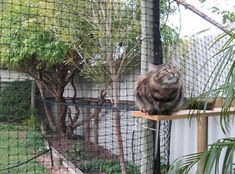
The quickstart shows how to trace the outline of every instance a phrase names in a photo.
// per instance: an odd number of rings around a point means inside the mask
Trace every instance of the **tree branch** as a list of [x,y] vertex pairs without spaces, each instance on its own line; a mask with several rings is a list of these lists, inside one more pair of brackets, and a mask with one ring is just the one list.
[[202,18],[218,28],[224,32],[228,35],[232,37],[233,36],[232,32],[227,29],[222,25],[211,18],[204,13],[199,10],[190,4],[185,2],[184,0],[174,0],[174,1],[183,6],[187,9],[191,10],[193,12]]

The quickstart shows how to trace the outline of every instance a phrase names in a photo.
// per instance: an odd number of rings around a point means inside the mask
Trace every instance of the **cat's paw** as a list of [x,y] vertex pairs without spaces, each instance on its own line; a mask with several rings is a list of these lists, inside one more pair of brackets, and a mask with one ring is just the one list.
[[157,111],[153,109],[150,109],[146,112],[150,115],[157,115],[159,113]]
[[141,112],[147,113],[148,112],[147,109],[143,108],[142,107]]

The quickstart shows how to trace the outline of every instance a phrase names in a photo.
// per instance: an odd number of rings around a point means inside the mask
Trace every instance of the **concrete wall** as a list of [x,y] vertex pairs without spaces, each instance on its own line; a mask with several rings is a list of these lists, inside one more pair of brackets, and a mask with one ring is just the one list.
[[5,70],[0,70],[0,81],[4,83],[5,82],[19,81],[23,81],[27,79],[31,79],[32,78],[28,75],[24,73],[20,73],[15,71]]

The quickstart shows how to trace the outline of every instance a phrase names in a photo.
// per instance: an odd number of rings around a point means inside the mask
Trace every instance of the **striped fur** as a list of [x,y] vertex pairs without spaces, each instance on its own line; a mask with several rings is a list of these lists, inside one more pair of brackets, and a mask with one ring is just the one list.
[[144,75],[140,76],[136,84],[136,105],[142,112],[146,112],[151,115],[159,114],[170,115],[174,112],[178,111],[181,107],[183,103],[183,97],[184,99],[183,91],[183,87],[182,82],[179,71],[174,67],[170,65],[164,64],[163,65],[159,65],[155,67],[155,69]]

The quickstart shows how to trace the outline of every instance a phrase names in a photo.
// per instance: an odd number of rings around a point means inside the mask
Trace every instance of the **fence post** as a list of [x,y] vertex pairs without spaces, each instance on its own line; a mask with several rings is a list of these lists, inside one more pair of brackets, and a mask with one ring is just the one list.
[[[200,153],[204,152],[207,148],[208,126],[208,118],[205,116],[200,116],[199,120],[197,124],[197,152]],[[198,167],[199,174],[204,174],[204,168],[203,164],[199,162]]]

